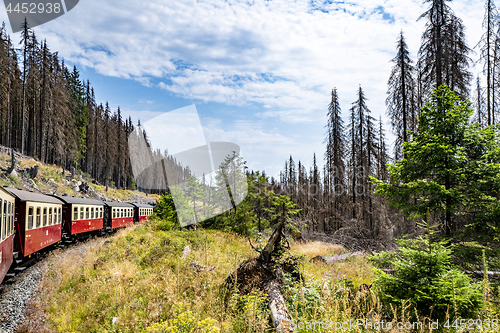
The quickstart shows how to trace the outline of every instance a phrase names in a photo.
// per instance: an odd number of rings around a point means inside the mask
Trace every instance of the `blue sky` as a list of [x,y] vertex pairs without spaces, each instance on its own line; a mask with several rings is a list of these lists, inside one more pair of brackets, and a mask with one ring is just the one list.
[[[374,117],[382,116],[389,140],[393,140],[385,113],[386,89],[398,32],[404,31],[412,56],[416,57],[425,21],[416,21],[426,7],[421,1],[405,0],[304,1],[300,0],[178,0],[174,1],[80,0],[79,4],[64,16],[34,29],[39,39],[46,39],[52,51],[58,51],[68,64],[77,66],[83,79],[90,79],[99,103],[108,101],[113,110],[120,106],[124,114],[144,122],[161,113],[196,104],[206,136],[209,141],[229,141],[239,144],[250,168],[259,169],[276,176],[290,154],[310,166],[314,151],[322,165],[327,107],[332,87],[338,88],[342,110],[346,116],[360,84],[364,90]],[[474,47],[482,34],[481,26],[484,9],[484,1],[455,1],[450,4],[466,26],[469,46]],[[21,38],[18,33],[11,36],[15,42]],[[2,20],[7,20],[6,13],[1,10]]]

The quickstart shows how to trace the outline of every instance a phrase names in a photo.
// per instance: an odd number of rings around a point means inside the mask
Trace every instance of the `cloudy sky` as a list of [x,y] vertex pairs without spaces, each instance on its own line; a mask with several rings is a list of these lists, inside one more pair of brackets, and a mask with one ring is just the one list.
[[[327,107],[332,88],[338,88],[342,110],[346,115],[360,85],[364,90],[374,118],[381,116],[391,141],[390,129],[385,116],[385,102],[388,79],[398,33],[403,30],[412,56],[416,57],[425,21],[416,21],[428,6],[417,0],[354,0],[350,1],[282,0],[151,0],[147,1],[117,0],[81,0],[75,8],[63,16],[34,29],[39,39],[46,39],[52,51],[58,51],[69,65],[76,65],[84,79],[90,79],[99,103],[108,101],[114,110],[119,106],[124,113],[144,122],[163,113],[194,104],[198,110],[207,141],[231,141],[240,145],[250,168],[276,175],[290,154],[310,166],[314,152],[322,165]],[[475,47],[481,35],[484,1],[455,0],[449,4],[465,24],[469,47]],[[12,34],[13,41],[20,40],[20,33]],[[6,12],[1,10],[2,20],[7,21]],[[472,70],[477,72],[481,64]]]

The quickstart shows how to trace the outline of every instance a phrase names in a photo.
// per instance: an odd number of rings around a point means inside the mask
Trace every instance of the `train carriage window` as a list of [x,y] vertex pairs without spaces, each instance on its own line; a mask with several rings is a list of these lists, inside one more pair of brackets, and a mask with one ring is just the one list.
[[10,202],[6,201],[6,233],[6,237],[10,236],[11,232],[10,221]]
[[86,207],[86,215],[85,213],[86,219],[89,219],[90,218],[89,213],[89,207]]
[[15,233],[14,232],[14,204],[12,201],[10,204],[10,208],[9,212],[10,212],[11,229],[11,234]]
[[103,216],[103,209],[104,208],[100,207],[100,218],[104,217]]
[[10,236],[12,232],[13,227],[12,229],[11,216],[11,202],[8,202],[7,221],[7,235]]
[[28,224],[27,229],[29,230],[33,229],[33,219],[34,209],[31,205],[28,209]]
[[52,208],[53,207],[49,208],[48,219],[48,225],[52,225],[53,223],[53,213]]
[[59,225],[62,221],[62,208],[58,208],[58,223]]
[[46,226],[47,224],[47,207],[44,207],[43,210],[43,216],[42,218],[43,222],[43,226]]
[[113,214],[113,218],[117,217],[116,216],[116,210],[114,207],[112,210]]
[[78,207],[74,207],[73,212],[73,220],[78,220]]
[[0,199],[0,241],[4,239],[4,229],[2,221],[2,215],[3,201],[4,200]]
[[3,206],[3,238],[5,239],[7,236],[7,201],[4,201]]
[[80,207],[80,219],[83,220],[84,218],[84,207]]
[[7,237],[11,235],[11,226],[10,211],[10,207],[11,203],[9,202],[7,202],[7,220],[6,225],[7,223],[6,235]]
[[94,219],[94,207],[91,207],[91,218]]
[[14,204],[13,202],[9,202],[9,213],[10,229],[10,233],[13,234],[14,232]]
[[36,228],[39,228],[41,225],[41,208],[39,207],[37,207],[36,212]]

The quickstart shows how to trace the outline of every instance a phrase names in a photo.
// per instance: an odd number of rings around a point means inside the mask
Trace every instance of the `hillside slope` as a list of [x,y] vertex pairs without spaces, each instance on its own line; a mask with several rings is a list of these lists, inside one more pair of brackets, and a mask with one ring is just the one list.
[[[30,157],[20,155],[16,152],[17,163],[14,172],[8,176],[5,172],[1,172],[0,181],[0,185],[6,187],[11,187],[48,194],[66,195],[70,196],[96,199],[106,201],[122,201],[142,203],[150,203],[155,202],[160,199],[158,195],[148,195],[139,191],[116,189],[109,185],[107,190],[105,186],[94,183],[88,175],[77,172],[73,174],[69,171],[55,165],[46,165],[37,161]],[[11,159],[8,148],[0,147],[0,168],[4,171],[10,167],[11,163]],[[38,166],[38,172],[36,177],[32,178],[27,169],[35,167]]]

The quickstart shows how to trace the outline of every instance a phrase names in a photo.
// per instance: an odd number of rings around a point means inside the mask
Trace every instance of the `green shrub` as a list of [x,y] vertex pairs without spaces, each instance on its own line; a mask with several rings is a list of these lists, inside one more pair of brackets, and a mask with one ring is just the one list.
[[[157,204],[151,217],[156,224],[156,228],[160,230],[167,231],[179,226],[179,222],[174,202],[171,194],[169,193],[164,194],[166,195],[162,195],[161,200]],[[157,218],[157,220],[154,219]]]
[[[452,251],[445,241],[431,243],[430,236],[426,239],[420,236],[416,239],[401,239],[397,241],[400,246],[399,250],[391,261],[391,265],[395,272],[392,276],[379,269],[374,269],[378,277],[374,282],[374,288],[380,299],[387,307],[391,305],[398,307],[406,300],[418,314],[441,320],[448,315],[452,318],[474,318],[482,306],[482,296],[479,284],[471,282],[470,278],[452,265],[451,260]],[[373,256],[370,260],[380,267],[384,260],[380,260]],[[388,258],[384,253],[384,258]]]

